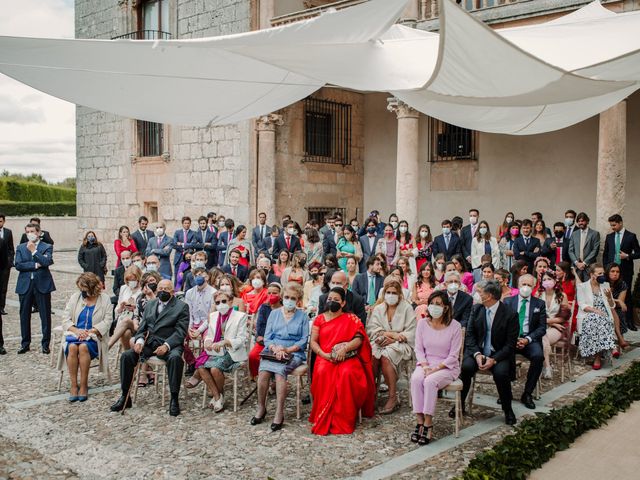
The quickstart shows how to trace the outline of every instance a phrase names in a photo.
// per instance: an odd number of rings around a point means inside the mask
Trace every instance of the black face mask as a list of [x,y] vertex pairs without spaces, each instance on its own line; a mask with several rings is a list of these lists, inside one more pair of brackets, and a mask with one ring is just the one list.
[[370,234],[375,234],[376,232],[376,228],[374,227],[368,227],[367,229],[367,233]]
[[313,280],[317,280],[319,276],[319,274],[317,273],[311,273],[310,275]]
[[564,232],[562,231],[555,231],[554,233],[556,238],[559,239],[560,239],[564,236]]
[[339,302],[335,301],[329,301],[327,305],[328,308],[331,312],[336,313],[341,309],[341,306]]
[[149,283],[148,282],[147,287],[150,291],[155,292],[157,288],[157,283]]
[[157,296],[160,301],[164,303],[168,302],[171,298],[171,294],[170,293],[165,291],[160,291]]
[[606,282],[607,280],[605,275],[599,275],[596,279],[599,284],[602,284]]
[[306,259],[299,259],[299,264],[300,268],[304,268],[304,267],[306,263]]
[[88,297],[88,293],[85,291],[81,291],[81,295],[83,299],[89,298]]

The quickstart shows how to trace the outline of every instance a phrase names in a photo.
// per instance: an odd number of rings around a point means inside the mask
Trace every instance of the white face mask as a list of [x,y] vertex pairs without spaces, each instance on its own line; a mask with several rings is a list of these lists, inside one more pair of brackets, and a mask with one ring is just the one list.
[[407,228],[406,226],[403,226],[399,227],[400,234],[401,233],[406,233],[408,229]]
[[264,283],[261,278],[254,278],[251,282],[253,288],[256,289],[263,287]]
[[434,304],[429,304],[427,308],[431,317],[434,318],[440,318],[443,314],[444,310],[443,306],[436,305]]
[[396,294],[390,293],[386,293],[385,296],[385,301],[388,305],[393,306],[397,304],[399,300],[399,296]]
[[296,306],[296,301],[292,299],[287,299],[283,300],[283,305],[284,309],[288,311],[292,311],[295,310]]
[[27,235],[27,239],[31,242],[36,242],[37,238],[38,240],[38,235],[34,233],[28,233]]
[[137,260],[139,261],[134,262],[134,265],[140,269],[142,270],[144,266],[144,265],[143,261]]
[[506,223],[510,223],[513,222],[514,218],[512,217],[506,217]]
[[296,229],[294,228],[288,228],[287,230],[288,234],[293,236],[294,235],[296,234]]
[[138,286],[138,282],[136,281],[130,281],[126,283],[128,285],[130,289],[134,289]]
[[436,269],[439,271],[443,271],[444,269],[444,264],[440,263],[437,263],[436,265]]
[[421,231],[420,232],[420,237],[423,238],[423,239],[428,237],[429,233],[428,231],[423,230]]
[[481,235],[486,235],[488,230],[486,227],[481,227],[480,226],[479,231]]
[[447,285],[447,292],[452,295],[456,294],[458,292],[459,288],[459,284],[457,282],[453,282],[448,284]]
[[225,222],[223,221],[219,221],[217,224],[219,228],[224,228],[225,224]]
[[150,272],[154,272],[158,270],[158,266],[155,264],[147,264],[146,266],[146,270]]
[[482,303],[482,299],[479,293],[479,292],[475,291],[473,295],[473,300],[475,304],[480,304]]
[[200,260],[194,262],[195,268],[205,268],[205,262]]
[[477,221],[478,221],[477,217],[471,216],[470,218],[469,216],[469,221],[471,225],[476,225]]
[[390,222],[390,223],[394,230],[398,227],[398,223],[397,221],[394,221]]
[[572,226],[574,222],[573,218],[570,218],[568,217],[564,219],[564,223],[566,227],[568,227]]
[[446,235],[450,234],[450,228],[448,227],[442,227],[442,231],[444,235]]
[[224,315],[228,313],[231,308],[232,307],[228,304],[230,303],[221,303],[218,305],[216,305],[216,310],[222,315]]
[[520,287],[519,291],[520,295],[524,298],[529,298],[532,292],[532,288],[529,286],[525,285],[521,287]]
[[156,228],[156,230],[155,231],[157,236],[162,237],[164,234],[164,229],[162,228]]
[[125,268],[131,266],[132,262],[131,259],[122,259],[122,264]]

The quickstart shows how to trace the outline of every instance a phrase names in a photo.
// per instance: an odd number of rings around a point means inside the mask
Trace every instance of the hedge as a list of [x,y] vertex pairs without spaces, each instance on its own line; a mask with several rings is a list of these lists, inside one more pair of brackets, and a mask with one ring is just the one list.
[[636,362],[623,373],[610,377],[604,382],[598,385],[590,395],[583,399],[546,414],[537,413],[536,417],[524,420],[516,429],[516,433],[505,437],[491,449],[478,454],[470,463],[458,480],[486,480],[525,479],[530,472],[540,467],[555,455],[557,451],[565,450],[581,435],[589,430],[599,428],[620,411],[624,411],[635,401],[640,400],[640,363]]
[[76,190],[72,189],[11,179],[0,179],[0,201],[25,202],[75,202],[76,198]]
[[0,200],[0,212],[7,216],[28,216],[32,215],[49,216],[76,216],[76,202],[17,202]]

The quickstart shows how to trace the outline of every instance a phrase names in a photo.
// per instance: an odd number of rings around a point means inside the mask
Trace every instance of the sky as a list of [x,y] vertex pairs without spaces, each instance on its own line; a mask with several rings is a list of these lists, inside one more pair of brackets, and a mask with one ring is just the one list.
[[[69,177],[75,177],[75,105],[47,95],[0,74],[0,171],[7,170],[13,173],[38,173],[48,180],[57,182]],[[73,0],[0,0],[0,35],[60,38],[74,38],[74,17]]]

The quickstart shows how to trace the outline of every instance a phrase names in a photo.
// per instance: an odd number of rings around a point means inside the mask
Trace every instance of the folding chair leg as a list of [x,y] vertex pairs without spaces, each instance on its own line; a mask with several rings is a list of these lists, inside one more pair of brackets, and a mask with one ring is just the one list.
[[238,398],[238,369],[235,369],[233,373],[233,409],[234,413],[237,412]]
[[167,387],[167,371],[166,367],[162,367],[163,370],[162,375],[162,384],[163,382],[162,389],[162,396],[161,403],[162,407],[164,407],[166,402],[165,400]]
[[297,376],[296,379],[296,416],[297,420],[301,420],[301,393],[302,381],[301,377]]
[[461,392],[456,390],[455,394],[456,398],[455,399],[455,437],[458,438],[459,436],[459,432],[460,426],[462,405],[461,404]]
[[136,403],[137,401],[138,384],[139,384],[142,366],[143,365],[140,365],[137,370],[136,380],[135,381],[134,386],[133,399],[133,403]]
[[203,410],[204,409],[206,408],[207,394],[207,387],[205,382],[203,381],[202,383],[203,387],[202,406]]
[[60,372],[58,384],[58,388],[57,389],[59,393],[61,390],[63,378],[64,372],[64,370],[61,370]]
[[475,375],[471,380],[471,384],[470,389],[468,395],[468,404],[469,414],[472,415],[473,413],[473,400],[475,389]]

